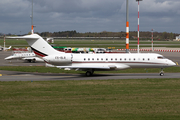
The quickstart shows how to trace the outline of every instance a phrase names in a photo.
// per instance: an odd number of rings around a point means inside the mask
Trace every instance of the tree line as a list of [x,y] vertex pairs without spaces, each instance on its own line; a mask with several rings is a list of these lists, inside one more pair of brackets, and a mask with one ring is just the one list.
[[[73,31],[66,31],[52,32],[48,32],[36,33],[43,37],[67,37],[65,38],[74,37],[97,37],[95,38],[102,37],[117,37],[124,40],[126,37],[126,33],[125,31],[117,32],[110,32],[106,31],[100,32],[92,32],[80,33],[75,30],[71,30]],[[158,32],[153,32],[153,39],[156,40],[172,40],[176,38],[176,36],[180,36],[179,35],[178,33]],[[152,32],[148,31],[140,31],[140,40],[150,40],[152,37]],[[137,31],[130,31],[129,34],[129,38],[132,39],[137,39]],[[0,36],[4,36],[4,34],[0,33]],[[10,36],[13,34],[6,34]],[[31,34],[30,31],[29,34]]]
[[[126,38],[126,33],[125,31],[117,32],[109,32],[105,31],[101,32],[92,32],[80,33],[75,31],[77,30],[72,30],[74,31],[62,31],[56,32],[50,33],[52,32],[47,32],[37,33],[41,36],[44,37],[67,37],[65,38],[72,37],[98,37],[96,38],[101,37],[118,37],[122,39]],[[174,38],[180,34],[175,33],[161,32],[153,32],[153,39],[156,40],[171,40],[176,39]],[[152,32],[148,31],[140,31],[140,37],[141,41],[143,39],[147,40],[148,38],[148,40],[152,38]],[[129,36],[130,39],[137,39],[137,31],[130,31]]]

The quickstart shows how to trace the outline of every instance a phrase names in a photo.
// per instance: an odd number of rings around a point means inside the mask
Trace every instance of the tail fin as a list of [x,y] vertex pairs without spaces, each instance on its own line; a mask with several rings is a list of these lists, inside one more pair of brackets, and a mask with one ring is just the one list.
[[12,46],[11,46],[7,49],[11,49]]
[[36,34],[31,34],[33,35],[28,35],[20,37],[9,37],[12,38],[21,39],[25,39],[31,47],[35,54],[37,54],[37,55],[42,57],[55,54],[60,54],[65,52],[61,52],[56,50],[50,45],[40,36]]

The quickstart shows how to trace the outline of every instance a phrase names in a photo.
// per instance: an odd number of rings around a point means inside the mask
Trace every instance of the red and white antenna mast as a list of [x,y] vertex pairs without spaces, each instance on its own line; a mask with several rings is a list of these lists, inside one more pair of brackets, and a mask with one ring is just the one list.
[[143,1],[141,0],[135,0],[138,1],[138,46],[137,44],[138,50],[137,50],[139,54],[139,1]]
[[129,13],[128,0],[126,0],[126,53],[129,53]]

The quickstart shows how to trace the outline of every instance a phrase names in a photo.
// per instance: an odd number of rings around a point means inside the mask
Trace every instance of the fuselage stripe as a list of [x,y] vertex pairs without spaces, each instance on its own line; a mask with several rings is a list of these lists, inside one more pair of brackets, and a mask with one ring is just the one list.
[[43,57],[47,56],[47,54],[45,54],[37,50],[32,47],[31,48],[34,52],[36,55]]
[[146,62],[110,62],[106,61],[98,62],[86,62],[76,61],[72,61],[72,63],[122,63],[122,64],[126,63],[127,65],[127,63],[132,64],[130,63],[136,64],[134,63],[139,64],[162,64],[164,63],[160,63]]

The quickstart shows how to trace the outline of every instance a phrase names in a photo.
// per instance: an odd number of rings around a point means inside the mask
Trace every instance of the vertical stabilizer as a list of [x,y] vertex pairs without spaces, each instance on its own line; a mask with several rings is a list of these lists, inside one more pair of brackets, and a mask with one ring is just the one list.
[[12,38],[21,39],[25,39],[31,47],[35,54],[42,57],[50,55],[59,54],[63,53],[65,52],[61,52],[56,50],[50,45],[40,36],[37,34],[30,34],[32,35],[28,35],[20,37],[9,37]]
[[61,52],[56,50],[50,45],[40,36],[36,34],[31,34],[33,35],[24,36],[26,40],[31,47],[32,49],[35,53],[36,54],[42,57],[55,54],[60,54],[65,52]]

